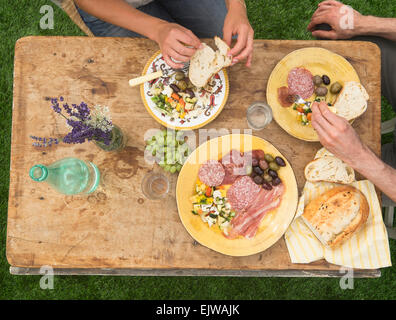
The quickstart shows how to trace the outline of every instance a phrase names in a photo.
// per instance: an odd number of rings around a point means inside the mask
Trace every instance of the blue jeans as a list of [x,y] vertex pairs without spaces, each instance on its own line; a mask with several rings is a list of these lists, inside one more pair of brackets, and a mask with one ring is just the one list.
[[[223,37],[222,31],[227,10],[224,0],[154,0],[154,1],[137,9],[147,14],[173,23],[177,23],[192,31],[198,38],[210,38],[216,36]],[[142,37],[141,35],[134,32],[103,21],[89,14],[78,8],[79,13],[85,23],[95,36],[108,37]]]

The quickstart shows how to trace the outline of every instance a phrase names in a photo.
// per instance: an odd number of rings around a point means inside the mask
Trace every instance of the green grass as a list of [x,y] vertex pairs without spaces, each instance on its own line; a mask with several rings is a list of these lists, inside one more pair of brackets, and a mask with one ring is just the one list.
[[[381,279],[355,279],[354,290],[340,290],[339,279],[247,278],[229,278],[163,277],[159,278],[149,277],[117,277],[75,276],[55,277],[55,290],[40,290],[38,276],[11,276],[8,271],[9,266],[5,256],[10,144],[14,45],[17,39],[30,35],[65,35],[74,36],[83,34],[68,18],[65,14],[53,5],[55,12],[55,30],[40,30],[39,25],[40,15],[39,10],[41,6],[50,2],[41,0],[21,0],[8,2],[0,0],[0,123],[0,229],[1,250],[0,255],[0,299],[396,299],[396,267],[383,269]],[[256,32],[256,38],[273,39],[311,39],[306,27],[318,1],[302,0],[248,0],[249,17]],[[396,8],[393,0],[356,0],[347,2],[363,13],[396,18]],[[382,114],[384,121],[395,115],[388,103],[384,99]],[[391,240],[392,261],[396,262],[396,242]],[[385,137],[389,142],[392,137]]]

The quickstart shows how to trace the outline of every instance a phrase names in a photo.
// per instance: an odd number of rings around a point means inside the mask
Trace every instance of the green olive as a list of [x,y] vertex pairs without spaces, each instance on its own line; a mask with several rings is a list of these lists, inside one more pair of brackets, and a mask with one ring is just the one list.
[[263,177],[266,182],[272,182],[272,177],[268,174],[264,174]]
[[338,82],[334,82],[336,83],[333,83],[330,89],[330,92],[334,94],[335,94],[339,93],[342,89],[343,88],[341,84]]
[[274,161],[274,160],[273,156],[269,154],[265,154],[265,157],[264,157],[268,164],[269,163]]
[[179,89],[183,91],[187,89],[187,85],[186,81],[182,80],[183,81],[178,81],[177,85]]
[[175,75],[175,79],[178,81],[182,80],[186,77],[185,76],[183,72],[176,72]]
[[269,165],[269,167],[271,170],[278,171],[280,168],[276,162],[270,162]]

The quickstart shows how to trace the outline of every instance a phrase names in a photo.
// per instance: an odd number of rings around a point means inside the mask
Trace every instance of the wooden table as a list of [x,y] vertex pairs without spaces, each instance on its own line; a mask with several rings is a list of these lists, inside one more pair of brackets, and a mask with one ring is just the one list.
[[[144,109],[138,88],[130,88],[127,83],[130,78],[140,75],[147,60],[159,48],[153,41],[142,39],[67,37],[28,37],[19,40],[16,45],[14,83],[11,167],[7,239],[7,257],[13,274],[35,274],[42,265],[54,266],[56,274],[189,275],[276,276],[342,276],[337,266],[321,261],[309,264],[292,264],[283,238],[265,252],[247,257],[231,257],[222,255],[198,244],[190,237],[179,219],[175,198],[176,175],[171,177],[172,188],[169,197],[161,201],[149,201],[142,195],[140,184],[143,176],[154,168],[143,161],[144,134],[148,129],[160,127]],[[370,96],[368,111],[353,124],[364,142],[380,155],[380,51],[374,44],[362,42],[301,41],[278,41],[256,40],[253,67],[249,69],[240,64],[229,69],[230,87],[229,100],[219,117],[205,128],[247,129],[245,113],[248,106],[254,101],[265,100],[267,79],[278,61],[293,50],[311,46],[327,48],[346,57],[356,69]],[[92,142],[79,145],[62,144],[46,149],[38,149],[32,146],[31,135],[61,138],[67,131],[63,119],[51,110],[49,98],[62,95],[70,103],[78,103],[82,100],[89,104],[110,105],[113,121],[126,132],[128,139],[127,147],[119,153],[110,153],[99,150]],[[57,193],[45,184],[31,181],[28,175],[28,169],[36,163],[49,164],[67,156],[74,156],[96,163],[103,174],[103,182],[99,190],[90,196],[65,196]],[[255,134],[273,143],[291,162],[296,175],[300,191],[304,185],[303,168],[314,156],[321,144],[300,141],[288,135],[273,121],[266,129]],[[355,277],[380,277],[380,270],[355,270]]]

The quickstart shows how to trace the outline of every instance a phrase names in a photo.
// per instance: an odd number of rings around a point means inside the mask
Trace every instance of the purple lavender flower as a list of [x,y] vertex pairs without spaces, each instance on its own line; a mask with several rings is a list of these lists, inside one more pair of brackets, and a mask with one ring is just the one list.
[[55,112],[60,113],[61,113],[61,108],[59,106],[58,99],[54,98],[52,100],[51,98],[52,107]]
[[[75,144],[87,141],[95,140],[103,143],[109,145],[111,141],[112,133],[112,123],[103,115],[100,122],[91,116],[91,111],[86,103],[82,102],[78,105],[73,103],[70,108],[69,103],[65,102],[62,96],[59,99],[62,103],[63,109],[66,113],[66,115],[62,113],[62,109],[59,105],[58,99],[58,98],[52,98],[51,101],[51,106],[54,111],[64,117],[67,123],[72,129],[63,139],[63,143]],[[34,146],[43,147],[50,146],[55,143],[58,144],[59,140],[52,138],[44,138],[32,136],[30,137],[37,142],[32,143]]]

